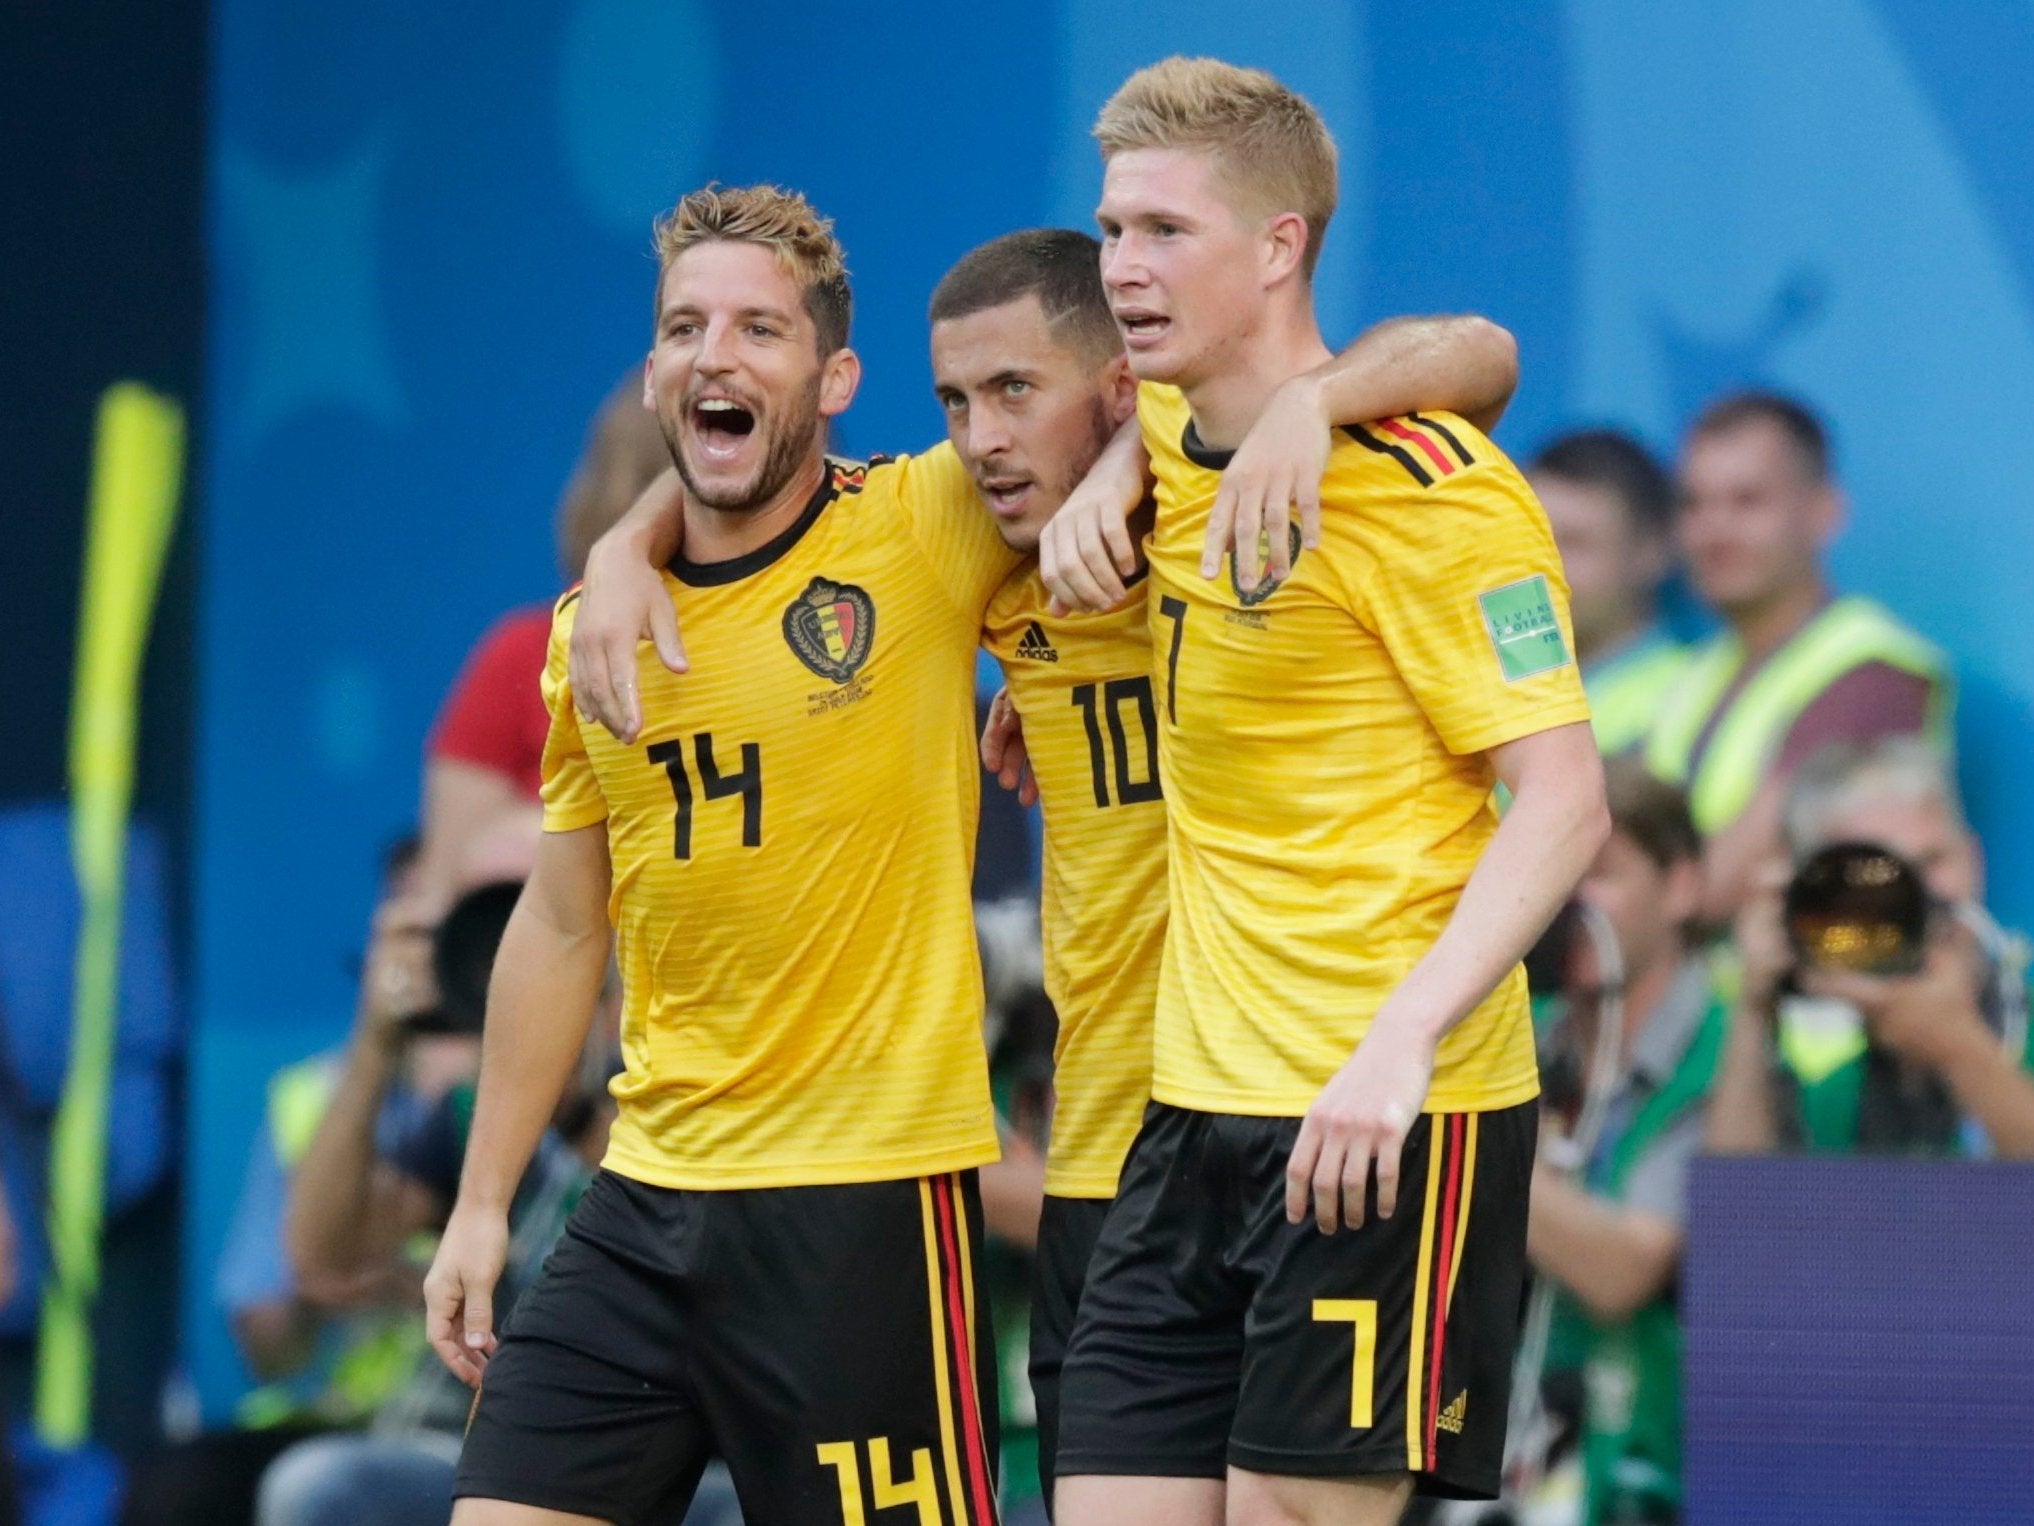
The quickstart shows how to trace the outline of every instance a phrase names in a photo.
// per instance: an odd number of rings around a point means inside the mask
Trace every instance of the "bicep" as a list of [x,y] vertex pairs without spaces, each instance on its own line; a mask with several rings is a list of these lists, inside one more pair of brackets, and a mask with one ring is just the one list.
[[1558,791],[1580,795],[1602,793],[1602,766],[1592,729],[1586,720],[1561,724],[1498,744],[1489,751],[1494,772],[1514,797],[1522,798],[1530,792]]
[[558,934],[574,938],[607,931],[607,904],[610,882],[610,860],[605,823],[598,823],[569,831],[544,831],[538,846],[535,864],[517,908],[518,920],[527,915]]

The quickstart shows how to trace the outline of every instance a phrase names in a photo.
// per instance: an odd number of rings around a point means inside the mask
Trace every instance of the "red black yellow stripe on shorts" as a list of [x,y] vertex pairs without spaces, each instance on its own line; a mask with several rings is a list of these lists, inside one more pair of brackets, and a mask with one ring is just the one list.
[[1469,1225],[1476,1161],[1479,1114],[1432,1114],[1428,1166],[1424,1192],[1420,1246],[1410,1333],[1406,1421],[1408,1468],[1415,1472],[1431,1470],[1436,1454],[1442,1398],[1442,1377],[1448,1320]]
[[1416,413],[1363,425],[1345,426],[1345,434],[1373,453],[1391,457],[1423,487],[1474,463],[1474,458],[1455,431],[1433,418]]
[[976,1317],[972,1255],[966,1209],[957,1175],[922,1178],[920,1187],[937,1402],[941,1436],[941,1468],[947,1503],[945,1520],[959,1526],[998,1526],[994,1469],[989,1457],[978,1384],[995,1380],[995,1374],[977,1372]]

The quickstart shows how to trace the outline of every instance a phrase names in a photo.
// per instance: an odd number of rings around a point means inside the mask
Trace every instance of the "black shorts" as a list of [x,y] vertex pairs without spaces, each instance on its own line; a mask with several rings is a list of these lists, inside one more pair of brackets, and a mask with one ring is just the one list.
[[1044,1201],[1034,1258],[1029,1349],[1029,1373],[1036,1408],[1039,1476],[1049,1512],[1060,1421],[1060,1377],[1092,1256],[1112,1200],[1047,1196]]
[[1228,1467],[1304,1477],[1413,1474],[1419,1493],[1481,1499],[1497,1495],[1524,1280],[1528,1197],[1538,1103],[1482,1114],[1423,1115],[1403,1149],[1398,1211],[1379,1221],[1372,1198],[1363,1227],[1329,1236],[1284,1218],[1284,1174],[1300,1120],[1208,1114],[1152,1103],[1130,1155],[1088,1277],[1062,1379],[1058,1473],[1223,1478]]
[[539,1279],[516,1304],[477,1395],[458,1469],[456,1493],[599,1517],[620,1524],[678,1521],[710,1456],[726,1460],[749,1521],[837,1526],[910,1503],[955,1526],[994,1526],[999,1435],[990,1313],[971,1250],[983,1237],[974,1172],[875,1184],[707,1192],[660,1189],[603,1171],[589,1187]]

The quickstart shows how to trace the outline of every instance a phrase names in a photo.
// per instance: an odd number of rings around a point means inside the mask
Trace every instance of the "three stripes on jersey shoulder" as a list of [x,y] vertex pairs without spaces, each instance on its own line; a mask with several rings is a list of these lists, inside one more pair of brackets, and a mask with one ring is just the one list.
[[1423,488],[1476,462],[1456,432],[1438,420],[1416,413],[1363,425],[1344,426],[1344,433],[1366,449],[1394,460]]

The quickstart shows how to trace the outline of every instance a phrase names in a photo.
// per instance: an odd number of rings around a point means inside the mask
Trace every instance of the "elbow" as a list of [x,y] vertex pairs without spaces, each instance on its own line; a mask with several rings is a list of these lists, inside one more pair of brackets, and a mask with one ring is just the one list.
[[1501,387],[1500,396],[1507,400],[1515,389],[1519,375],[1519,350],[1515,335],[1505,327],[1486,317],[1475,316],[1471,320],[1477,341],[1484,351],[1493,376]]
[[1600,1324],[1616,1324],[1628,1320],[1657,1296],[1657,1290],[1647,1286],[1635,1277],[1618,1277],[1592,1288],[1571,1289],[1592,1320]]
[[1572,842],[1577,863],[1575,872],[1577,879],[1612,835],[1613,823],[1607,799],[1604,771],[1591,737],[1587,753],[1575,756],[1567,787]]

